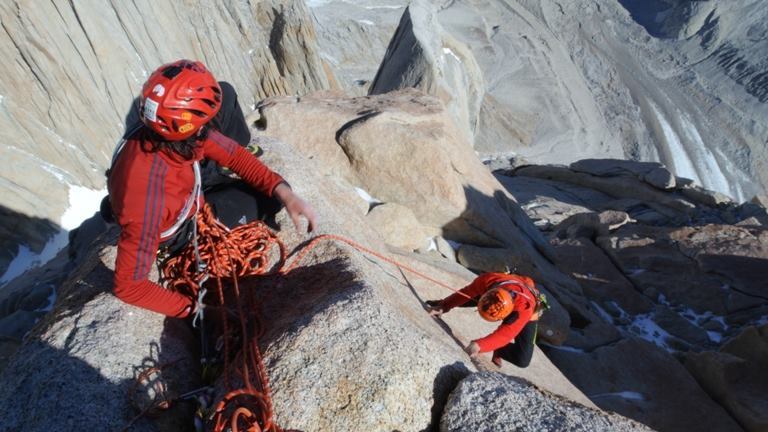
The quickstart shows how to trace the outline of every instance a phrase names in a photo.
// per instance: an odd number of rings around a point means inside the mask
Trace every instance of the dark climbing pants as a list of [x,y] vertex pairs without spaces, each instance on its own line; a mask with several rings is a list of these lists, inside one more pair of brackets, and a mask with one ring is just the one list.
[[530,321],[516,337],[515,341],[500,348],[494,351],[494,357],[499,357],[521,368],[527,367],[530,363],[533,354],[537,331],[538,321]]
[[[247,184],[240,180],[236,180],[223,173],[222,168],[209,159],[201,165],[204,200],[211,206],[218,219],[230,228],[256,220],[270,220],[282,208],[282,204],[275,198],[270,198],[256,191]],[[217,129],[224,135],[236,141],[242,146],[249,145],[251,135],[242,110],[238,102],[235,90],[228,82],[219,82],[222,92],[222,106],[218,114],[211,122],[211,126]],[[179,252],[191,241],[193,219],[189,219],[172,238],[163,242],[160,247],[172,256]]]

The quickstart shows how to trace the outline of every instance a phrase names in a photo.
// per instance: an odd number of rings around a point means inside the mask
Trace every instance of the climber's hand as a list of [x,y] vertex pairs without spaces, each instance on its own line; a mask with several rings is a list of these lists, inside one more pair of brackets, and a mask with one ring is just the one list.
[[440,317],[444,312],[440,301],[432,300],[426,302],[426,309],[429,314],[434,317]]
[[473,341],[465,348],[465,352],[471,357],[474,358],[480,353],[480,349],[479,345],[475,342]]
[[283,204],[297,230],[301,230],[300,219],[301,215],[308,221],[307,232],[311,232],[315,230],[317,222],[316,221],[317,218],[315,212],[311,206],[294,193],[286,183],[281,183],[275,188],[274,193]]

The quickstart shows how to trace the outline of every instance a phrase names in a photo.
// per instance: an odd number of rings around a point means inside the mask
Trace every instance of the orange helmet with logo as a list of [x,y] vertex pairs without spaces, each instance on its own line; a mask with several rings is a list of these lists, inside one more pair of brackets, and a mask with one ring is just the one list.
[[482,295],[478,302],[478,311],[481,317],[488,321],[499,321],[507,317],[514,310],[514,300],[511,293],[505,289],[501,288],[492,288]]
[[201,62],[186,60],[180,60],[161,66],[153,72],[142,88],[139,115],[144,124],[168,141],[176,141],[185,139],[191,136],[216,115],[221,107],[222,97],[221,89],[217,81]]

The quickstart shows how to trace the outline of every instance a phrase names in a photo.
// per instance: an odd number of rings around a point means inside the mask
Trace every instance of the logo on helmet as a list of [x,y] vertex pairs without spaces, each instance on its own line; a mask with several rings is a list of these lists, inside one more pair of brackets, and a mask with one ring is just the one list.
[[158,84],[153,88],[152,93],[156,94],[158,97],[162,97],[164,95],[165,91],[165,87],[161,84]]
[[181,133],[186,133],[191,131],[196,127],[191,123],[186,123],[178,128],[178,131]]
[[147,97],[144,102],[143,110],[142,114],[144,118],[148,120],[153,122],[157,122],[157,111],[159,103]]

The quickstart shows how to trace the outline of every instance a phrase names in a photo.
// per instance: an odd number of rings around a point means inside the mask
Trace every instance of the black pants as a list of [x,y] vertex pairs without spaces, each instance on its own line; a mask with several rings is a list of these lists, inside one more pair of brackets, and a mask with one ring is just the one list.
[[[269,222],[283,206],[277,199],[268,197],[256,191],[243,181],[233,179],[225,174],[215,162],[206,159],[201,166],[202,184],[204,199],[212,208],[217,218],[230,228],[256,220],[265,220]],[[242,110],[238,102],[235,90],[229,83],[219,82],[222,92],[222,106],[218,114],[211,122],[211,126],[217,129],[224,135],[245,146],[250,142],[251,135]],[[159,246],[172,256],[182,250],[191,239],[193,219],[189,219],[172,238],[165,241]]]
[[516,337],[514,342],[496,350],[492,356],[499,357],[521,368],[527,367],[530,363],[533,354],[537,331],[538,321],[530,321]]

